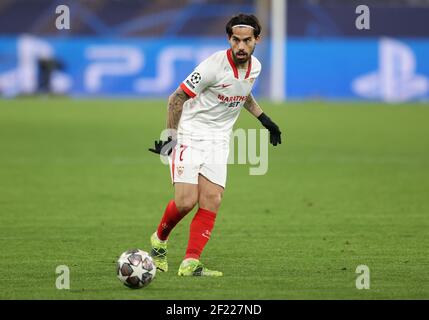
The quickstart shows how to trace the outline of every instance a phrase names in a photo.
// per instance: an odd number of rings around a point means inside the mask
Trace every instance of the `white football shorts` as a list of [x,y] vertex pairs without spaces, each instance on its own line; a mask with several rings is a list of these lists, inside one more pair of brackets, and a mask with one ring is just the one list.
[[193,139],[186,144],[178,143],[173,150],[169,157],[170,171],[172,183],[181,182],[183,183],[198,184],[198,176],[201,174],[210,181],[225,188],[227,172],[227,164],[229,152],[229,143],[224,141],[206,140],[195,140]]

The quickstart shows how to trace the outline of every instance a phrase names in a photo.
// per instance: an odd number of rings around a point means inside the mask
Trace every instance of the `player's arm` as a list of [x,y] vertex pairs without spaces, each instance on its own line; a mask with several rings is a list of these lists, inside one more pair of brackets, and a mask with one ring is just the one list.
[[181,116],[183,108],[184,103],[190,98],[184,91],[181,87],[178,87],[173,94],[170,95],[168,99],[167,125],[167,129],[169,130],[169,135],[174,141],[176,138],[176,134]]
[[250,94],[247,98],[244,105],[244,108],[257,118],[263,113],[263,111],[254,98],[252,94]]
[[155,141],[155,147],[148,150],[155,153],[165,155],[169,155],[176,144],[176,135],[178,126],[181,116],[184,104],[190,97],[184,92],[182,88],[178,87],[173,94],[170,95],[168,99],[167,118],[168,140],[166,141],[158,140],[160,141]]
[[279,128],[263,111],[254,98],[252,94],[250,94],[245,101],[244,108],[257,118],[265,128],[269,130],[270,134],[270,143],[274,145],[281,144],[281,132]]
[[166,126],[169,132],[168,135],[169,137],[167,141],[155,141],[155,149],[148,149],[153,152],[162,154],[163,155],[170,154],[176,143],[176,135],[184,104],[187,100],[196,96],[215,81],[216,75],[215,70],[216,70],[215,66],[210,61],[210,59],[206,59],[196,67],[194,71],[183,81],[173,94],[170,95],[168,99],[167,122]]

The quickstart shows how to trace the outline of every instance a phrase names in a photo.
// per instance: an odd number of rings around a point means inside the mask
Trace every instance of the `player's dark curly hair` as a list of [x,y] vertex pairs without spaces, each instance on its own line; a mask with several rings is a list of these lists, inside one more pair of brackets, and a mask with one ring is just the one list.
[[252,14],[245,14],[241,13],[235,16],[234,16],[230,19],[226,25],[226,33],[227,33],[229,37],[231,37],[233,33],[232,28],[236,25],[248,25],[254,28],[253,30],[255,38],[259,36],[261,32],[261,26],[256,16]]

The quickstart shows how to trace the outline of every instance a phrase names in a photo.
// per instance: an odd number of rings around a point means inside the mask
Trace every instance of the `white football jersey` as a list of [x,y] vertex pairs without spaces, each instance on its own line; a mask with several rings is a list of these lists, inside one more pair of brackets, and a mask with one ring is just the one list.
[[252,89],[254,81],[260,73],[261,69],[261,64],[253,55],[249,61],[247,69],[238,69],[234,63],[232,56],[232,50],[229,49],[216,52],[199,64],[191,74],[182,82],[180,86],[191,98],[185,102],[178,128],[178,140],[182,141],[188,138],[192,138],[204,140],[220,140],[229,141],[232,129],[245,102]]

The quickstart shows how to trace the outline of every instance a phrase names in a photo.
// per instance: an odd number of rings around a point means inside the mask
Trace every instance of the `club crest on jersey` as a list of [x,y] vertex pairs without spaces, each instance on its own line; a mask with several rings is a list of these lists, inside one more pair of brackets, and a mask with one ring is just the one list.
[[256,78],[249,78],[248,81],[252,84],[253,84]]
[[177,166],[177,172],[179,176],[183,174],[184,168],[184,166]]

